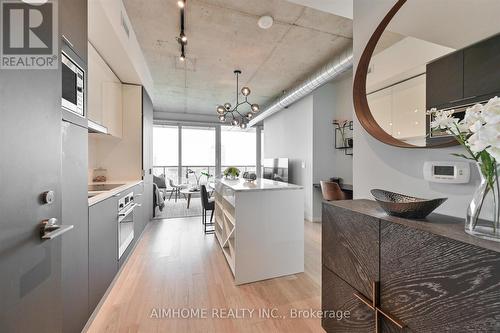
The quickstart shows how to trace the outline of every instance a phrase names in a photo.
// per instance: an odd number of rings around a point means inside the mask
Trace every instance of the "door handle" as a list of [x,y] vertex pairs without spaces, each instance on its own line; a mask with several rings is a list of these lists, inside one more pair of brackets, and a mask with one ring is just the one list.
[[40,227],[40,231],[41,239],[44,240],[53,239],[61,235],[74,228],[74,226],[72,225],[58,225],[57,222],[58,222],[57,218],[51,218],[41,222]]

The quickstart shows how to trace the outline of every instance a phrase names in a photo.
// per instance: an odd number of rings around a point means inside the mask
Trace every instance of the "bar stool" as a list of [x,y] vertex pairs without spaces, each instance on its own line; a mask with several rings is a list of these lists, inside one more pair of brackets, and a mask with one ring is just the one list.
[[[213,199],[209,199],[208,193],[205,185],[201,185],[200,188],[201,195],[202,211],[202,223],[204,226],[204,230],[205,234],[214,233],[214,229],[209,230],[207,227],[211,226],[215,227],[214,223],[212,222],[214,214],[215,208],[215,203]],[[207,211],[211,211],[210,223],[207,223]]]

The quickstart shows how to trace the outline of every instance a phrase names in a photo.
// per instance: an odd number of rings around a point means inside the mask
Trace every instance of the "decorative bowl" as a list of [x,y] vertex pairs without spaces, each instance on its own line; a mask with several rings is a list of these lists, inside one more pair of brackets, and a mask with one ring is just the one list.
[[419,219],[424,219],[434,210],[447,200],[447,198],[440,198],[429,200],[410,196],[384,190],[378,189],[372,189],[371,193],[380,206],[390,215],[406,218]]

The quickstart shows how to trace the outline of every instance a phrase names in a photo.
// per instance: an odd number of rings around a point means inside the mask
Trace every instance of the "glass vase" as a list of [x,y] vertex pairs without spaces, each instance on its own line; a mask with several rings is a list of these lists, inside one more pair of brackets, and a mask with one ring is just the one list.
[[500,171],[499,165],[495,165],[495,174],[493,177],[493,182],[489,183],[487,179],[481,171],[481,163],[477,163],[477,165],[481,179],[479,187],[476,190],[467,211],[465,231],[470,234],[482,238],[500,242],[500,220],[499,191],[500,187],[498,179],[498,175]]

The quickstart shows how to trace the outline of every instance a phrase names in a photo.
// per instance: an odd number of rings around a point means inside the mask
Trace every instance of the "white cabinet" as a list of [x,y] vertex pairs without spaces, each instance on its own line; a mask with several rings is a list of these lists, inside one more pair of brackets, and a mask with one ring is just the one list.
[[88,102],[87,113],[89,119],[108,128],[108,133],[113,136],[121,138],[123,134],[123,104],[122,83],[93,46],[89,42],[88,47],[88,86],[87,90],[88,94]]
[[426,133],[426,110],[425,106],[426,96],[426,75],[421,75],[397,84],[370,94],[367,97],[372,114],[376,121],[387,133],[396,138],[406,141],[414,141],[418,139],[425,139]]
[[102,103],[101,101],[102,108],[102,124],[108,128],[108,133],[113,136],[121,138],[123,133],[123,117],[122,84],[114,82],[102,82]]

